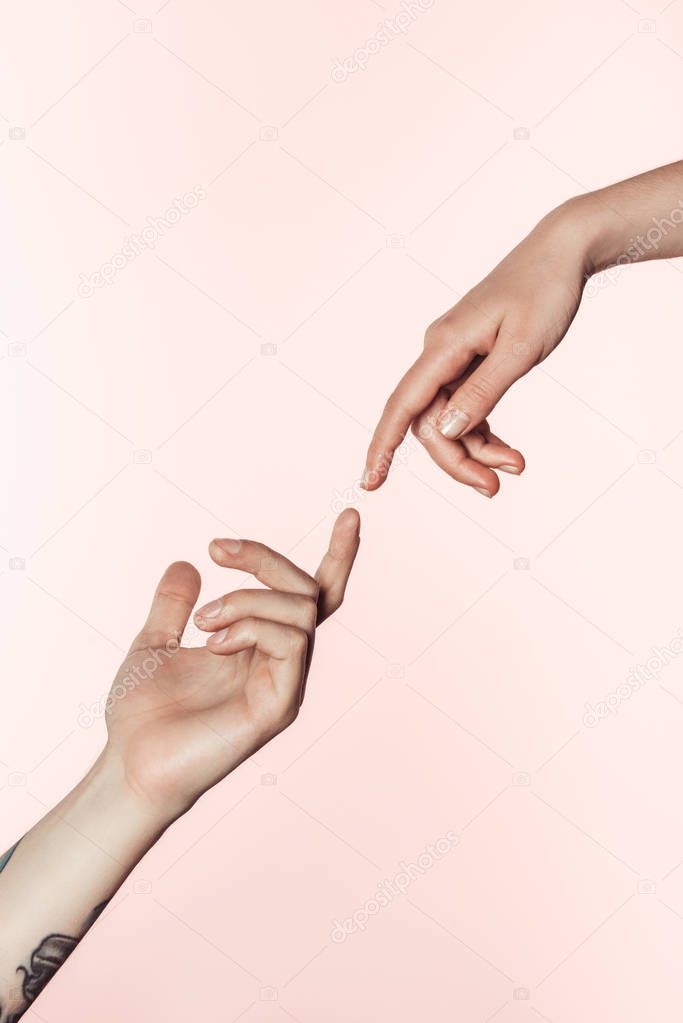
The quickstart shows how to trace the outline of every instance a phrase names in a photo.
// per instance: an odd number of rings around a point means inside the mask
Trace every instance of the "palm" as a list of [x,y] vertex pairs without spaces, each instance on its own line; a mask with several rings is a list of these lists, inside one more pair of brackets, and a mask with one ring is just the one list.
[[194,615],[200,628],[212,634],[205,648],[184,648],[178,644],[200,592],[200,577],[194,567],[181,561],[170,566],[159,583],[147,621],[117,673],[107,704],[108,745],[117,756],[130,786],[154,807],[178,813],[290,723],[298,714],[314,641],[316,624],[339,607],[359,542],[357,513],[346,511],[337,520],[329,549],[315,579],[273,551],[247,540],[237,545],[240,553],[214,542],[210,549],[213,559],[222,565],[253,573],[268,589],[240,589],[222,597],[213,616],[202,609]]
[[[122,750],[130,783],[155,799],[181,795],[188,799],[216,782],[257,749],[274,734],[273,719],[277,709],[277,663],[254,648],[222,657],[206,648],[179,648],[170,654],[165,648],[147,648],[133,652],[123,663],[113,686],[108,719],[110,742]],[[163,776],[159,777],[159,765],[163,765]]]

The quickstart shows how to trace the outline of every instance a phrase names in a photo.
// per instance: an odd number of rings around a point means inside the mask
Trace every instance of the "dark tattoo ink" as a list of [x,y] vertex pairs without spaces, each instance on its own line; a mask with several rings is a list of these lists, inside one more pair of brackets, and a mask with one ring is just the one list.
[[[23,974],[22,993],[24,1004],[20,1010],[5,1017],[2,1006],[0,1004],[0,1023],[17,1023],[25,1011],[30,1007],[76,947],[79,939],[60,934],[51,934],[44,938],[31,955],[28,966],[19,966],[17,973]],[[91,927],[106,907],[106,901],[97,906],[89,916],[84,926],[84,933]]]
[[63,964],[77,945],[76,939],[60,934],[54,934],[46,937],[32,954],[30,960],[28,968],[21,966],[18,971],[24,974],[22,992],[28,1006],[35,1000],[57,971]]
[[5,868],[20,843],[18,842],[5,853],[0,857],[0,873]]

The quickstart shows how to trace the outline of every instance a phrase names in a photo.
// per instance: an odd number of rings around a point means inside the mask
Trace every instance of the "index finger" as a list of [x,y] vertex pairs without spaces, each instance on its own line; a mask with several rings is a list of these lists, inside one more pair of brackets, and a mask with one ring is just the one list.
[[261,543],[247,540],[218,539],[211,542],[209,552],[213,560],[219,565],[247,572],[272,589],[314,597],[318,595],[318,584],[311,576],[282,555]]
[[464,346],[448,350],[448,357],[444,360],[444,353],[435,348],[425,349],[403,377],[387,402],[369,447],[361,485],[363,489],[370,491],[378,489],[388,474],[395,451],[403,441],[413,420],[429,406],[443,385],[460,376],[471,359],[471,355]]
[[316,578],[319,588],[317,625],[318,625],[337,610],[342,603],[348,579],[358,551],[360,542],[359,530],[361,518],[355,509],[347,508],[338,517],[334,525],[328,549],[321,562],[316,574]]

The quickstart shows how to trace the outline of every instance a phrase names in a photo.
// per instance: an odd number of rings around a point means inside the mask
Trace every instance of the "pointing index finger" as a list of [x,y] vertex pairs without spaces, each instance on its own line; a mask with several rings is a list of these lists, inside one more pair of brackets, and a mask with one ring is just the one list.
[[463,345],[459,350],[450,349],[446,360],[438,348],[425,349],[403,377],[389,399],[374,433],[368,452],[362,483],[363,488],[370,491],[378,489],[388,474],[396,448],[401,444],[413,420],[429,406],[445,383],[458,377],[472,357]]
[[395,451],[403,441],[413,419],[431,402],[438,388],[433,388],[428,374],[424,372],[424,352],[403,377],[387,401],[378,424],[375,429],[368,451],[361,486],[368,491],[377,490],[388,474]]

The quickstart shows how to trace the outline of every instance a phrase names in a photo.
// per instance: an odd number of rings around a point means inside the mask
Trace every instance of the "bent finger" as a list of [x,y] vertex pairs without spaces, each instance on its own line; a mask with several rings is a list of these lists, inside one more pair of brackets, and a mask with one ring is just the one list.
[[252,574],[258,580],[273,589],[317,597],[318,587],[316,582],[311,576],[282,555],[261,543],[249,540],[217,539],[211,542],[209,549],[210,555],[217,564]]
[[448,357],[444,358],[443,350],[436,347],[425,349],[403,377],[387,402],[368,449],[362,485],[368,491],[377,490],[387,476],[396,448],[401,444],[414,419],[425,411],[444,384],[462,374],[472,357],[472,353],[465,345],[459,346],[455,345],[447,350]]
[[314,597],[266,589],[241,589],[225,595],[199,609],[194,615],[194,619],[199,628],[208,632],[215,632],[244,618],[255,617],[303,629],[310,634],[314,631],[317,617],[317,603]]
[[474,371],[452,394],[438,421],[439,430],[449,439],[458,439],[478,425],[488,416],[511,385],[525,374],[533,366],[533,354],[530,346],[524,343],[498,340],[491,351]]
[[455,480],[472,487],[484,496],[489,498],[494,496],[500,488],[500,481],[493,470],[470,456],[462,443],[446,439],[436,426],[439,413],[446,403],[445,394],[441,392],[426,414],[414,424],[413,431],[432,459],[439,467]]
[[478,429],[462,436],[460,441],[469,455],[481,463],[495,469],[519,476],[526,466],[523,455],[489,432],[486,434]]

